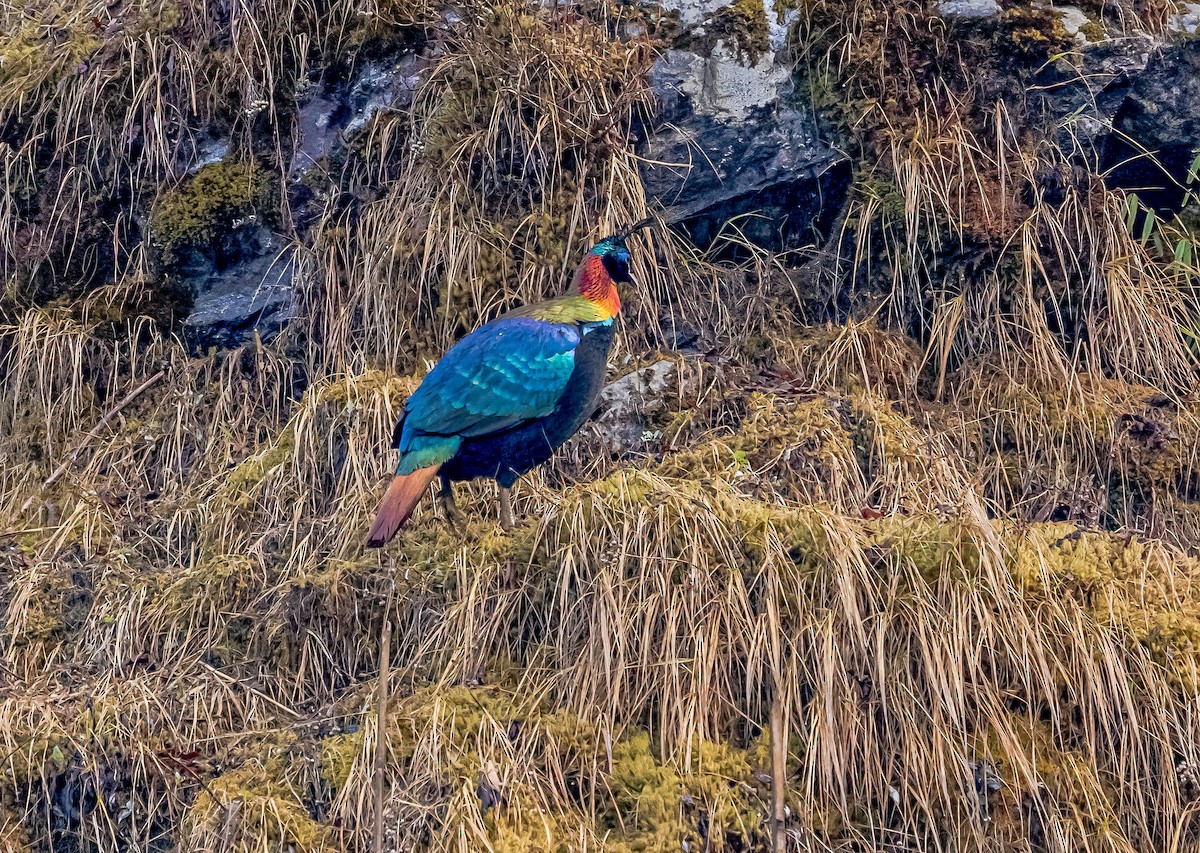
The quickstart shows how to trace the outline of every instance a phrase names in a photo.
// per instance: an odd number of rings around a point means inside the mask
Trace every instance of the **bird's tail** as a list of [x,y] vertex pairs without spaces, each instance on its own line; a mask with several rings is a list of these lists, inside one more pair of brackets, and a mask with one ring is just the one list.
[[370,529],[365,547],[372,548],[381,547],[391,540],[396,533],[410,517],[429,484],[437,474],[440,464],[418,469],[408,474],[394,476],[389,485],[377,508],[375,521]]

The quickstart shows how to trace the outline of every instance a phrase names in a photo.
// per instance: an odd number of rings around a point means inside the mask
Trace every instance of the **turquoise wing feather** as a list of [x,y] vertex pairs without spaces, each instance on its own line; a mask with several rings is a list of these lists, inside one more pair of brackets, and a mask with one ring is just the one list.
[[437,363],[408,401],[396,445],[402,454],[397,472],[402,474],[447,461],[456,453],[463,439],[498,433],[531,419],[550,415],[565,391],[574,367],[574,354],[581,337],[577,325],[553,323],[526,317],[508,317],[495,319],[463,338]]

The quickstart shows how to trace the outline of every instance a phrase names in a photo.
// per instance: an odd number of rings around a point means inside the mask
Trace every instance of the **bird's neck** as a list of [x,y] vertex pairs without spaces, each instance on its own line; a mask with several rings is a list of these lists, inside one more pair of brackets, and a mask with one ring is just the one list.
[[570,293],[582,296],[594,305],[603,316],[596,319],[602,320],[614,318],[620,311],[621,305],[616,286],[604,266],[602,256],[589,254],[577,270]]

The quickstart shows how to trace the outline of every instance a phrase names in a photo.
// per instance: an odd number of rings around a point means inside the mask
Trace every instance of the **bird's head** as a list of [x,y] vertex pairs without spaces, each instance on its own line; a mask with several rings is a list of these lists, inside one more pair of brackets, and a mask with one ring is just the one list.
[[629,270],[630,254],[625,245],[623,235],[612,235],[601,240],[590,249],[589,254],[598,256],[601,260],[605,271],[613,282],[619,284],[635,284]]
[[621,284],[632,285],[636,283],[630,271],[630,254],[625,243],[630,236],[654,221],[647,219],[617,234],[603,238],[588,251],[576,274],[572,291],[585,297],[608,318],[615,317],[619,312],[621,306],[617,286]]

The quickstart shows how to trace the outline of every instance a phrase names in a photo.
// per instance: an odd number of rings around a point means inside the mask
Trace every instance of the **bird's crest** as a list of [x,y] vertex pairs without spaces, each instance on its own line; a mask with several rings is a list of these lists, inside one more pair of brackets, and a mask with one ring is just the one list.
[[635,234],[651,225],[656,221],[654,217],[647,217],[628,227],[620,233],[619,238],[623,246],[624,241]]
[[602,255],[613,252],[627,251],[625,241],[635,234],[653,224],[657,221],[652,217],[648,217],[616,233],[605,237],[596,243],[590,250],[591,254]]

